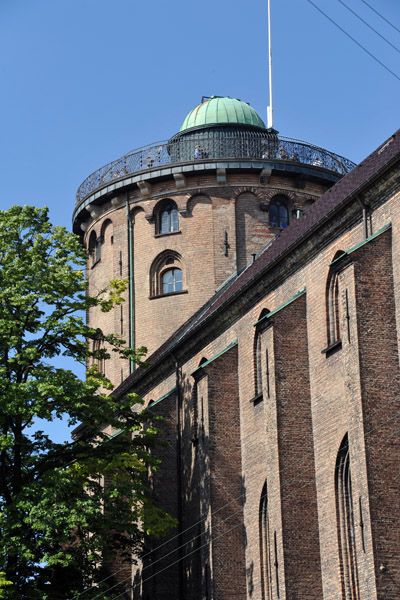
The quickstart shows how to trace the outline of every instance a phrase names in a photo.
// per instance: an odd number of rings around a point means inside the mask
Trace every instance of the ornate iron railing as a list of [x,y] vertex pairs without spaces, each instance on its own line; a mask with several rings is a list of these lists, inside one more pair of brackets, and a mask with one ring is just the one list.
[[356,165],[352,161],[321,148],[299,140],[259,132],[219,130],[212,129],[207,132],[201,131],[167,141],[163,141],[131,151],[120,158],[100,168],[86,178],[78,189],[76,196],[77,205],[87,196],[95,190],[113,181],[141,171],[170,164],[193,162],[210,159],[259,159],[299,163],[320,167],[343,175],[350,171]]

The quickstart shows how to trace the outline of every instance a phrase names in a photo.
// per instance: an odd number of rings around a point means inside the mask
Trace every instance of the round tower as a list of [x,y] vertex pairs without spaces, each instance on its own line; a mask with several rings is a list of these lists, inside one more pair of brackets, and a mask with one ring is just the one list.
[[[294,219],[300,218],[304,211],[355,164],[350,161],[314,145],[280,136],[274,129],[267,129],[258,113],[245,102],[227,97],[212,96],[206,98],[187,115],[178,133],[165,142],[159,142],[131,152],[99,169],[88,177],[78,189],[73,217],[73,227],[88,251],[87,275],[90,294],[106,288],[110,278],[126,278],[129,284],[125,303],[108,314],[101,313],[94,307],[88,316],[88,322],[106,333],[115,332],[133,346],[147,346],[150,355],[181,325],[209,300],[225,281],[242,269]],[[116,386],[129,374],[129,365],[114,357],[106,365],[106,374]]]

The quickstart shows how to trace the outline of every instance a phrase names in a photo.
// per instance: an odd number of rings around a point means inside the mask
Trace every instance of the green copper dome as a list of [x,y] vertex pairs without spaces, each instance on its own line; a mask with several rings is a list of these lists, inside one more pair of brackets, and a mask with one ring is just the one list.
[[265,129],[265,125],[258,113],[248,104],[237,99],[227,97],[214,96],[204,101],[197,106],[187,115],[180,129],[180,133],[194,127],[223,124],[242,125],[248,125]]

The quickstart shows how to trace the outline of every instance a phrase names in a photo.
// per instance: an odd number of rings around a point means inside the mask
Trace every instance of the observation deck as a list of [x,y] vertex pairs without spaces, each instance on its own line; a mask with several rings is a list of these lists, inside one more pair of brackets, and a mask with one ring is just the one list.
[[215,126],[208,130],[193,128],[182,134],[178,134],[167,141],[161,141],[132,151],[100,168],[87,177],[77,190],[75,210],[73,216],[76,232],[78,223],[84,219],[83,212],[90,203],[100,204],[102,196],[109,197],[142,181],[166,177],[179,173],[220,168],[235,169],[270,169],[278,172],[287,171],[308,176],[315,176],[334,183],[357,165],[346,158],[322,148],[303,141],[281,136],[270,130],[241,130]]

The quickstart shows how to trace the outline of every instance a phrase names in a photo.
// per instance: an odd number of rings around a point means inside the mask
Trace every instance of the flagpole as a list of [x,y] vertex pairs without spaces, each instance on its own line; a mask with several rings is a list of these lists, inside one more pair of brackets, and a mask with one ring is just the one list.
[[273,111],[272,88],[272,60],[271,37],[271,11],[270,0],[268,0],[268,38],[269,60],[269,105],[267,108],[267,123],[268,129],[273,128]]

